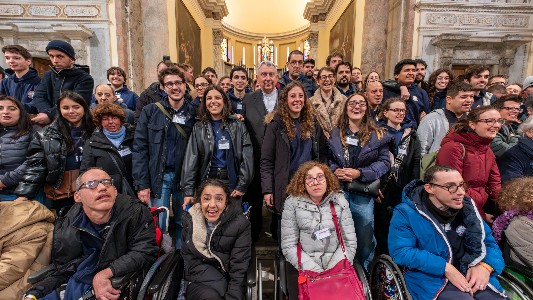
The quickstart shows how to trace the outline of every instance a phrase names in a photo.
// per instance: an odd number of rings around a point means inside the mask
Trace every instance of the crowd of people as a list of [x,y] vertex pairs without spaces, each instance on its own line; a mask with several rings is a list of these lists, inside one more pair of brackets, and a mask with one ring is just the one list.
[[[491,75],[488,66],[472,65],[459,77],[445,67],[426,75],[428,65],[422,60],[403,59],[394,66],[394,79],[382,80],[383,73],[355,68],[339,53],[331,53],[322,68],[298,50],[290,51],[283,75],[272,61],[259,62],[253,79],[246,68],[236,65],[227,76],[220,77],[210,66],[197,75],[190,65],[165,60],[156,65],[157,80],[138,95],[127,87],[125,70],[115,66],[106,71],[108,81],[96,85],[86,66],[77,65],[75,49],[66,41],[52,40],[45,49],[53,66],[40,78],[32,65],[32,55],[19,44],[2,47],[8,68],[0,84],[0,252],[0,299],[59,299],[58,286],[67,282],[66,299],[77,299],[92,289],[98,299],[118,299],[121,292],[110,285],[110,278],[150,266],[158,256],[154,225],[148,206],[172,209],[175,247],[184,258],[186,299],[242,299],[253,245],[262,237],[264,205],[271,213],[270,235],[278,244],[289,265],[289,299],[297,299],[301,271],[325,272],[346,259],[367,269],[375,254],[389,254],[395,262],[408,269],[403,276],[414,299],[502,299],[505,294],[496,277],[504,269],[503,243],[514,245],[508,260],[529,267],[533,266],[533,140],[533,75],[510,85],[504,75]],[[28,275],[49,264],[54,266],[54,274],[31,286],[26,281]],[[156,226],[168,231],[165,212]],[[248,219],[242,214],[249,206]]]

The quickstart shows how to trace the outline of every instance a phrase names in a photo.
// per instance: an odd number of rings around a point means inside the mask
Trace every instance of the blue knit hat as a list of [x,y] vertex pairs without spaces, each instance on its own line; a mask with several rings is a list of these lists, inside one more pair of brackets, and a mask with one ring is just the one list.
[[48,54],[49,49],[50,50],[56,50],[60,51],[64,53],[74,60],[76,59],[75,56],[75,51],[73,47],[68,43],[64,41],[60,40],[53,40],[51,41],[50,41],[45,49]]

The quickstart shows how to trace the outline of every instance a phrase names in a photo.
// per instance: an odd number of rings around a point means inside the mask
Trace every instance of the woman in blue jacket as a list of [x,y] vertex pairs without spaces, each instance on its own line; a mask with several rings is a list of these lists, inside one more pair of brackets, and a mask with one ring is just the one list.
[[367,109],[368,103],[364,96],[357,93],[348,98],[344,105],[338,128],[333,128],[329,141],[330,153],[328,159],[330,167],[340,181],[351,211],[356,231],[357,241],[357,259],[366,269],[373,256],[374,249],[376,244],[374,236],[374,197],[354,190],[349,187],[348,182],[357,181],[366,184],[374,182],[390,170],[390,160],[389,143],[392,137],[376,124]]

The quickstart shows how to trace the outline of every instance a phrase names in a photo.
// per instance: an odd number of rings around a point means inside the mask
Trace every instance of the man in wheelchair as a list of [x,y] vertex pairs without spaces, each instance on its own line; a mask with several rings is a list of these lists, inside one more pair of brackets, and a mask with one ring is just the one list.
[[156,260],[158,253],[155,237],[155,225],[149,209],[137,200],[125,195],[118,195],[111,178],[104,170],[94,168],[88,170],[77,178],[76,184],[77,190],[74,196],[76,202],[64,216],[59,216],[54,235],[51,270],[45,278],[35,284],[27,291],[25,299],[61,299],[57,289],[61,284],[67,283],[63,299],[77,299],[93,291],[97,299],[115,300],[119,298],[121,291],[112,287],[110,278],[126,275],[147,268]]
[[404,188],[403,202],[396,207],[390,224],[389,243],[390,255],[397,264],[407,268],[404,277],[407,288],[413,299],[501,299],[505,297],[504,291],[496,277],[504,268],[504,260],[488,226],[483,221],[472,199],[464,194],[466,187],[460,173],[451,167],[441,166],[433,166],[426,171],[424,182],[413,181]]

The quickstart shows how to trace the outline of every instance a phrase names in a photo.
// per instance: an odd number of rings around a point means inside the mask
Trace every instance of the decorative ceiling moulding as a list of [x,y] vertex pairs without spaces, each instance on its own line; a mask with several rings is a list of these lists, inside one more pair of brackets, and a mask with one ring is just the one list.
[[516,1],[511,0],[507,0],[488,2],[485,1],[473,2],[445,1],[439,0],[423,0],[415,4],[415,8],[423,11],[446,12],[482,13],[516,14],[528,14],[533,13],[533,0],[530,0],[526,3],[516,3]]
[[41,39],[44,40],[60,39],[73,40],[82,40],[87,39],[93,36],[95,32],[83,25],[69,24],[53,24],[49,26],[42,25],[38,26],[34,24],[22,24],[4,24],[0,25],[0,35],[7,37],[16,34],[19,38],[24,37],[25,39],[30,38],[37,40]]
[[106,16],[102,16],[102,9],[100,4],[86,4],[82,5],[62,4],[31,3],[25,4],[6,4],[0,3],[0,18],[28,20],[48,20],[53,19],[72,20],[97,21],[108,21]]
[[211,18],[216,20],[220,20],[229,14],[228,9],[226,5],[225,0],[198,0],[198,2],[206,18]]
[[303,36],[307,36],[309,34],[310,24],[304,26],[291,31],[284,32],[280,33],[263,33],[251,32],[240,29],[230,25],[223,21],[221,21],[222,27],[224,31],[230,34],[240,38],[251,40],[262,40],[266,35],[269,39],[282,40],[298,38]]
[[319,21],[325,21],[330,10],[336,1],[337,0],[311,0],[306,6],[304,12],[304,18],[308,20],[312,23],[316,23]]

